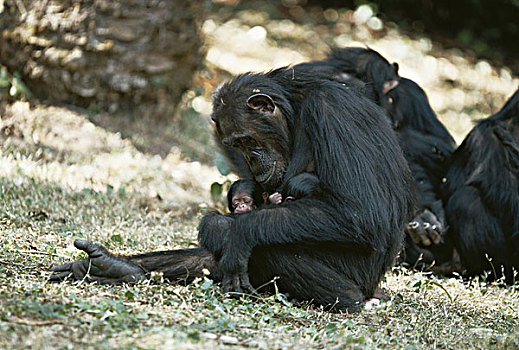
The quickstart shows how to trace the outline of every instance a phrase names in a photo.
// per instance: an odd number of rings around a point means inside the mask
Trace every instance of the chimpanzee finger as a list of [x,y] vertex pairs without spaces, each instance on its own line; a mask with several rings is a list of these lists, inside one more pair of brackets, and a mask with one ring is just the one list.
[[238,276],[236,276],[233,278],[232,285],[232,291],[236,293],[243,293],[240,283],[240,280]]
[[222,289],[223,293],[230,293],[232,290],[232,282],[230,277],[224,276],[224,278],[222,280]]
[[70,271],[66,271],[64,272],[53,274],[48,278],[48,281],[53,282],[60,282],[65,280],[68,279],[73,276],[72,272]]
[[232,276],[229,278],[227,278],[222,281],[223,292],[227,294],[229,297],[238,299],[239,298],[243,295],[243,292],[240,286],[240,280],[238,276]]
[[240,277],[241,283],[241,287],[244,292],[251,294],[257,294],[257,293],[254,287],[251,285],[248,274],[247,273],[243,273]]
[[49,270],[53,272],[70,272],[73,263],[72,262],[56,266],[52,266]]
[[423,246],[429,246],[432,244],[431,240],[427,234],[427,233],[424,227],[420,227],[419,236],[421,238],[421,242]]
[[432,225],[436,226],[435,230],[438,229],[441,231],[442,229],[442,224],[434,213],[428,210],[424,210],[422,214],[420,216],[423,221],[426,222],[430,223]]
[[419,219],[417,217],[417,219],[411,222],[407,225],[407,231],[412,240],[415,244],[420,244],[424,246],[428,246],[431,245],[431,241],[428,237],[426,232],[423,226],[423,222]]
[[90,257],[94,257],[99,255],[106,250],[103,247],[96,245],[86,240],[76,239],[74,242],[74,246],[78,249],[85,251]]
[[414,244],[421,244],[422,240],[420,235],[418,231],[420,227],[420,223],[417,221],[413,221],[409,223],[408,222],[406,229],[406,230],[410,237]]
[[437,225],[431,225],[430,223],[426,222],[424,224],[424,229],[425,229],[430,240],[435,244],[439,244],[441,241],[441,235],[435,230],[435,226]]

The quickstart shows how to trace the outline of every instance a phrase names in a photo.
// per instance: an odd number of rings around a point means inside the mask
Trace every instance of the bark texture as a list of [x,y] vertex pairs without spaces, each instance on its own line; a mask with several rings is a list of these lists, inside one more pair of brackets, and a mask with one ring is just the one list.
[[18,71],[33,93],[41,100],[52,103],[63,103],[113,112],[117,110],[132,110],[136,116],[147,116],[162,117],[171,115],[183,92],[191,86],[193,73],[201,62],[201,41],[198,31],[198,19],[202,17],[203,1],[165,0],[5,0],[0,18],[0,62],[12,72]]

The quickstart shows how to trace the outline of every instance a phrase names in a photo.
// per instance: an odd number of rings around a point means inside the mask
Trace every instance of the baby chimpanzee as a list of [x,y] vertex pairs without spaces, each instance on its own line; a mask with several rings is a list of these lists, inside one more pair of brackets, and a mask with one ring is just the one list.
[[217,211],[208,212],[202,219],[199,226],[199,241],[201,246],[210,249],[214,252],[214,256],[217,260],[220,259],[222,250],[228,235],[231,230],[233,222],[237,220],[237,216],[251,211],[259,207],[264,204],[282,204],[282,193],[285,197],[285,203],[311,195],[316,195],[322,190],[319,179],[316,175],[305,172],[294,176],[283,185],[281,193],[277,192],[269,196],[268,193],[262,191],[261,186],[255,181],[247,179],[237,181],[232,184],[227,194],[228,206],[230,214],[223,215]]
[[259,203],[268,204],[278,204],[285,203],[311,195],[316,191],[319,180],[316,175],[309,173],[301,173],[290,179],[283,187],[282,192],[285,196],[284,201],[282,193],[276,192],[270,195],[266,192],[262,192],[258,183],[252,180],[245,179],[234,182],[231,186],[227,194],[228,208],[232,214],[242,214],[250,211],[259,206]]
[[243,180],[239,180],[233,183],[230,188],[227,195],[228,207],[232,214],[241,214],[250,211],[255,208],[261,203],[263,203],[264,199],[262,195],[262,191],[260,186],[256,181],[245,179]]

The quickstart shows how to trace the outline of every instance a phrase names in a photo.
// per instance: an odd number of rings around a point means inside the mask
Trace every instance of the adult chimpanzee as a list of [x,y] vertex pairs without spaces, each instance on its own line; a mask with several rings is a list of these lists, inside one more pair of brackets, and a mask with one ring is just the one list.
[[[337,79],[345,79],[349,77],[362,80],[372,91],[378,104],[385,110],[393,125],[417,186],[419,206],[417,214],[405,229],[408,234],[403,259],[414,265],[419,258],[428,265],[434,262],[437,264],[449,261],[452,256],[452,248],[449,242],[444,242],[445,216],[439,188],[441,180],[446,171],[447,160],[455,148],[455,142],[447,130],[437,118],[424,91],[413,80],[398,77],[398,67],[396,63],[391,64],[376,51],[365,48],[346,48],[333,50],[324,62],[334,68],[333,76]],[[323,67],[320,71],[326,73]]]
[[484,271],[492,271],[492,278],[502,277],[502,267],[508,284],[514,282],[513,270],[518,271],[519,267],[519,89],[513,95],[499,112],[492,116],[479,122],[468,135],[453,155],[442,189],[446,199],[446,211],[449,224],[449,233],[455,240],[463,267],[471,274],[478,274]]
[[[451,243],[446,234],[446,219],[440,192],[441,179],[447,170],[448,160],[455,148],[455,141],[443,125],[437,118],[429,103],[425,92],[414,82],[405,78],[400,78],[398,86],[388,92],[389,105],[388,114],[392,122],[405,156],[408,162],[418,190],[419,208],[417,215],[409,224],[406,229],[410,239],[406,239],[406,247],[403,258],[409,263],[413,264],[421,257],[423,263],[429,265],[435,262],[437,267],[445,263],[450,266],[453,251]],[[446,272],[445,266],[440,267]]]
[[[220,258],[216,260],[210,247],[152,253],[126,257],[115,257],[102,248],[85,241],[77,241],[75,245],[88,253],[90,258],[53,268],[52,280],[60,280],[67,276],[82,278],[90,265],[90,277],[105,282],[115,282],[144,278],[148,271],[162,271],[165,277],[174,280],[180,277],[201,275],[203,268],[207,268],[214,279],[222,281],[224,291],[236,292],[249,291],[279,276],[277,283],[279,290],[298,300],[309,300],[333,310],[357,310],[365,299],[373,296],[384,273],[393,263],[402,243],[404,228],[410,217],[413,205],[412,177],[392,129],[380,108],[346,85],[318,78],[297,66],[275,70],[265,74],[242,74],[221,87],[214,99],[212,118],[216,124],[216,131],[222,142],[240,151],[256,181],[268,192],[277,190],[290,178],[302,172],[312,172],[318,177],[321,190],[304,198],[238,215],[233,222],[229,231],[221,235],[223,245]],[[209,227],[210,231],[218,231],[218,227]]]

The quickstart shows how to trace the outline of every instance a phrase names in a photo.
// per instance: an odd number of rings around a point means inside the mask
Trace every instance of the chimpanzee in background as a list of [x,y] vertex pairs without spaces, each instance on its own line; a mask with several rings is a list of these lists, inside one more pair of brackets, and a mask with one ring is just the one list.
[[351,47],[341,49],[337,48],[333,49],[325,60],[326,64],[331,65],[335,69],[337,73],[335,77],[340,80],[358,79],[363,82],[368,84],[371,90],[371,94],[377,104],[387,111],[388,107],[388,98],[384,95],[397,86],[399,81],[398,70],[398,63],[390,64],[384,57],[374,50],[366,48]]
[[419,203],[417,215],[408,225],[406,229],[408,236],[402,258],[413,266],[420,259],[421,263],[426,265],[446,263],[451,260],[453,250],[445,235],[446,223],[443,205],[440,194],[440,183],[445,173],[448,159],[455,148],[455,142],[447,130],[437,118],[424,91],[414,81],[398,76],[398,63],[391,64],[375,50],[364,48],[333,49],[324,62],[335,68],[334,78],[341,79],[350,77],[364,81],[367,88],[372,90],[378,104],[383,107],[393,126],[410,167],[418,191]]
[[517,272],[519,268],[519,90],[517,90],[498,113],[479,122],[468,135],[452,156],[451,163],[442,186],[442,190],[446,201],[446,211],[449,224],[449,234],[455,239],[456,247],[461,259],[462,264],[469,274],[479,274],[486,270],[491,272],[491,278],[501,278],[503,270],[508,283],[517,282],[518,278],[514,278],[513,269]]
[[437,271],[448,272],[450,268],[456,268],[451,263],[453,256],[453,247],[447,232],[447,222],[442,202],[440,187],[441,181],[447,170],[448,161],[456,145],[452,137],[444,126],[437,118],[429,103],[425,92],[414,82],[405,78],[400,78],[398,86],[388,92],[387,96],[390,102],[388,112],[411,170],[417,187],[419,199],[419,212],[409,224],[407,230],[410,239],[406,240],[406,246],[402,258],[407,262],[414,265],[420,258],[422,263],[428,266],[434,263]]
[[[411,217],[414,197],[411,174],[390,124],[380,108],[346,84],[324,80],[296,66],[275,70],[265,74],[242,74],[222,86],[214,98],[212,118],[219,138],[223,143],[240,151],[254,179],[268,192],[275,191],[294,176],[304,172],[315,174],[319,181],[319,191],[299,200],[258,209],[235,217],[228,232],[222,233],[221,257],[216,257],[211,247],[159,252],[127,257],[115,257],[103,248],[86,241],[76,241],[75,246],[89,253],[89,258],[52,268],[51,280],[60,280],[66,277],[83,278],[90,264],[90,279],[114,282],[143,279],[148,271],[161,271],[170,281],[184,277],[187,281],[202,274],[203,269],[208,269],[215,280],[221,281],[225,292],[251,291],[278,276],[276,283],[279,290],[298,300],[307,300],[333,310],[357,310],[366,299],[373,296],[383,275],[392,264],[402,245],[404,228]],[[219,233],[218,225],[199,230],[201,235]]]

